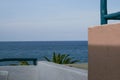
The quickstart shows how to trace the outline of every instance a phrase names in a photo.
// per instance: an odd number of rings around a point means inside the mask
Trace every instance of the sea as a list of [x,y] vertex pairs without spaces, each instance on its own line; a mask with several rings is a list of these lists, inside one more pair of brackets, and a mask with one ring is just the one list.
[[[7,41],[9,42],[0,42],[0,59],[7,58],[36,58],[40,61],[45,61],[44,56],[49,57],[47,58],[52,58],[52,56],[53,52],[63,54],[69,54],[70,56],[71,58],[72,56],[73,60],[80,60],[79,64],[80,63],[87,63],[88,61],[88,41],[14,41],[16,42],[12,41],[13,42],[9,41],[11,42]],[[1,65],[5,64],[10,62],[0,62],[0,66]]]

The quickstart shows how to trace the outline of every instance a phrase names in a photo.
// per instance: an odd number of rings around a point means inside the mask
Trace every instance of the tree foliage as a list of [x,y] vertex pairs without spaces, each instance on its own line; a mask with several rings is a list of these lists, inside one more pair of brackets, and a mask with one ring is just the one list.
[[71,58],[69,54],[62,54],[58,53],[58,54],[54,52],[52,56],[52,59],[50,59],[47,57],[46,56],[44,57],[47,61],[56,63],[61,64],[71,64],[76,63],[81,61],[79,60],[73,60],[72,56]]

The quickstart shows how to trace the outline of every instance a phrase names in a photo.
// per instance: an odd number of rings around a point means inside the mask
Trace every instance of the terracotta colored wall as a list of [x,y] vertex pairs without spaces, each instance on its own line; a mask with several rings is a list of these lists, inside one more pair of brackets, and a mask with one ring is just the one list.
[[90,80],[120,80],[120,23],[116,24],[112,24],[100,26],[92,27],[94,28],[89,28],[88,33],[89,38],[88,36],[89,51],[89,60],[88,67],[89,65],[88,78]]

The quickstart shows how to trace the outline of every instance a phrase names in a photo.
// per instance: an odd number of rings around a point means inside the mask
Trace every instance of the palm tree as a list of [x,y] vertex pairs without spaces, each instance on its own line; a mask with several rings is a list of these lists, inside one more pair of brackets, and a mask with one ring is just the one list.
[[53,59],[50,59],[47,57],[46,56],[44,57],[47,61],[56,63],[61,64],[72,64],[78,62],[80,62],[80,60],[73,60],[73,58],[71,58],[69,54],[62,54],[58,53],[58,54],[54,52],[52,58]]

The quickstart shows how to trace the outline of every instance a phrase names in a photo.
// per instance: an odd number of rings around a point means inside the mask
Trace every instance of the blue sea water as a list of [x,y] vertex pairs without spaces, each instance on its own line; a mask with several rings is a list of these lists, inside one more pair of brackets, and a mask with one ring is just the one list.
[[44,57],[45,56],[49,57],[50,58],[52,57],[52,53],[54,52],[64,54],[68,54],[75,59],[77,59],[81,61],[82,62],[88,62],[88,42],[86,41],[26,41],[24,42],[0,42],[0,59],[5,58],[37,58],[39,60],[45,60]]

